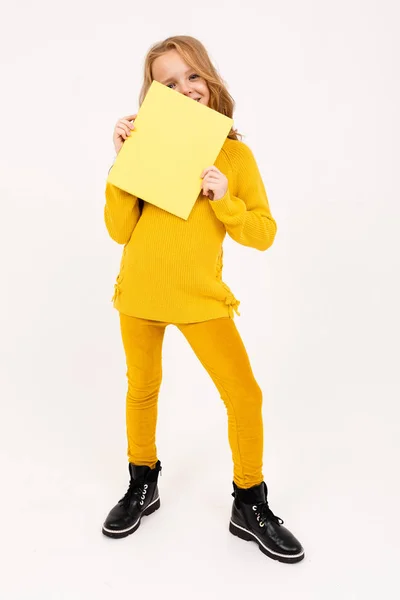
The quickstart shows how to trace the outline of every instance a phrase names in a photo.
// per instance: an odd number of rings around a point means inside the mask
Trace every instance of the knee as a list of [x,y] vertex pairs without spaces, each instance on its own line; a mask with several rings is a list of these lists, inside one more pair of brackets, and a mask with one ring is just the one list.
[[256,380],[252,377],[238,383],[239,384],[235,386],[234,393],[235,396],[240,399],[240,404],[245,404],[247,410],[261,410],[263,400],[263,396],[262,391]]
[[249,386],[249,396],[254,404],[256,406],[261,408],[263,399],[263,396],[262,391],[256,380],[253,377],[253,379]]
[[161,384],[161,377],[148,378],[140,377],[132,377],[128,375],[128,385],[127,398],[130,403],[140,404],[143,408],[156,402],[158,397]]

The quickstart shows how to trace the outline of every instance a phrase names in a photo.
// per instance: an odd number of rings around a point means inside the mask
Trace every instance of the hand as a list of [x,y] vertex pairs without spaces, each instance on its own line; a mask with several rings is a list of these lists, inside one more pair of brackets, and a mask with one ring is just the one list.
[[226,176],[215,166],[211,166],[203,170],[201,177],[203,180],[202,187],[203,191],[203,195],[208,196],[212,200],[218,200],[222,198],[226,193],[228,188],[228,180]]
[[124,117],[118,120],[115,126],[113,137],[113,141],[116,153],[118,154],[123,145],[124,142],[134,128],[134,123],[130,122],[136,118],[137,114]]

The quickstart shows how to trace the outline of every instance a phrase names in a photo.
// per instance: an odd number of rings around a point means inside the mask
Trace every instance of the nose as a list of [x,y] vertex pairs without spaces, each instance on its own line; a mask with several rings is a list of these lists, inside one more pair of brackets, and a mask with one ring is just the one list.
[[185,84],[181,84],[179,88],[180,93],[181,93],[187,96],[191,96],[189,95],[193,92],[192,91],[189,85]]

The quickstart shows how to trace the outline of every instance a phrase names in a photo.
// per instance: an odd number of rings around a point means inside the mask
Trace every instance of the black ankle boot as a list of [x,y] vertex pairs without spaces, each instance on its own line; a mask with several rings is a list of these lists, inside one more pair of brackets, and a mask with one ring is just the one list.
[[160,501],[157,482],[159,473],[162,469],[160,461],[157,461],[155,468],[152,469],[148,466],[140,466],[132,463],[128,463],[130,476],[131,477],[128,490],[125,495],[110,511],[102,527],[102,533],[107,536],[114,538],[121,538],[129,535],[139,528],[142,516],[151,514],[160,507]]
[[283,520],[273,514],[268,505],[267,498],[268,491],[265,482],[247,489],[240,488],[233,482],[234,491],[232,495],[235,499],[233,503],[229,529],[232,534],[245,540],[257,542],[261,551],[272,559],[287,563],[293,563],[301,561],[305,555],[303,547],[290,531],[282,526]]

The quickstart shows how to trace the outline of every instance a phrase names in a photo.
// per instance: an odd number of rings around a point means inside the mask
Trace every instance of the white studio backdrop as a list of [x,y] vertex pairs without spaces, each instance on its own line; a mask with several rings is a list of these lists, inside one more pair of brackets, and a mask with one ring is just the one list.
[[[71,2],[62,6],[45,1],[9,3],[0,24],[2,89],[0,118],[1,252],[1,419],[2,527],[0,596],[11,600],[113,598],[133,596],[189,598],[238,598],[252,592],[279,599],[330,600],[371,599],[386,589],[388,597],[397,597],[398,525],[399,349],[399,153],[398,4],[393,1],[252,1],[140,3],[139,2]],[[137,112],[145,53],[154,42],[183,33],[201,39],[236,101],[235,124],[257,159],[278,228],[275,244],[265,253],[225,240],[224,278],[241,302],[237,324],[264,395],[264,475],[270,491],[270,507],[305,545],[306,559],[297,565],[281,565],[229,534],[232,470],[225,409],[212,383],[184,339],[173,326],[168,327],[163,350],[164,377],[159,402],[157,445],[164,472],[159,482],[162,508],[128,539],[111,541],[100,534],[103,518],[124,493],[128,482],[125,429],[126,368],[117,315],[110,302],[123,247],[110,240],[103,221],[105,180],[114,156],[112,132],[119,117]]]

